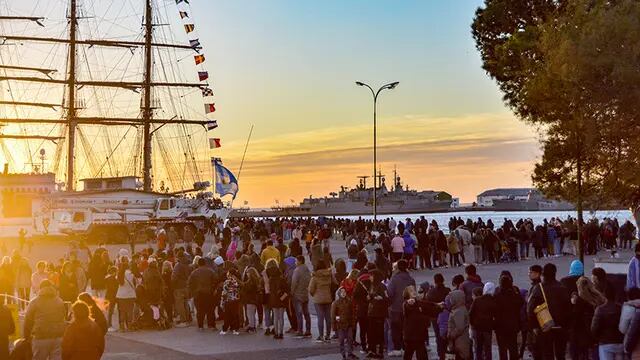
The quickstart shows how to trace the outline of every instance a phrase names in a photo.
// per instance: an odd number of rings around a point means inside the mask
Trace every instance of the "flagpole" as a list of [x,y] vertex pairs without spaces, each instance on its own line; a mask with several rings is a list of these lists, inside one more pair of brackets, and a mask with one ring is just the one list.
[[[252,123],[250,130],[244,150],[241,162],[236,180],[239,182],[243,166],[247,151],[250,141],[254,127]],[[235,199],[232,199],[231,204],[231,208],[233,208],[233,203]]]
[[238,173],[237,180],[241,179],[240,178],[243,167],[244,162],[248,147],[252,134],[254,126],[252,123],[250,130],[247,141],[245,146],[243,155]]

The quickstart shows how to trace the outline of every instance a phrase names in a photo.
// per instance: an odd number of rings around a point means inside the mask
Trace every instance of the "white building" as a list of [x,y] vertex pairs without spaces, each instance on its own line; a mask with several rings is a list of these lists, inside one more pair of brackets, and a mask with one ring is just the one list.
[[483,192],[477,196],[477,205],[481,207],[490,207],[494,205],[493,202],[495,200],[510,200],[527,201],[531,192],[537,192],[537,190],[533,188],[499,188],[497,189],[493,189],[487,190]]

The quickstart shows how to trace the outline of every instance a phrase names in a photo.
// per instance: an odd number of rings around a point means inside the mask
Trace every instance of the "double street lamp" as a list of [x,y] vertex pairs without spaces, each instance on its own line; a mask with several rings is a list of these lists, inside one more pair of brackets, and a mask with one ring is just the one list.
[[373,113],[373,181],[374,185],[373,190],[373,206],[374,226],[376,226],[377,220],[377,175],[376,171],[377,167],[377,122],[376,118],[377,114],[377,100],[379,95],[383,90],[388,89],[390,90],[395,88],[400,82],[393,82],[382,86],[375,92],[372,87],[365,83],[357,81],[355,85],[367,87],[371,92],[373,96],[373,106],[374,104]]

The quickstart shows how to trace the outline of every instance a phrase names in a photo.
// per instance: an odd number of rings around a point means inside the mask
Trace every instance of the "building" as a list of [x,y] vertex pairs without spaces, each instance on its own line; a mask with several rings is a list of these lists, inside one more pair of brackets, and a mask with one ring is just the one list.
[[494,206],[494,200],[506,200],[527,201],[529,197],[532,192],[538,192],[538,190],[533,188],[499,188],[487,190],[483,192],[477,196],[477,205],[480,207],[490,207]]

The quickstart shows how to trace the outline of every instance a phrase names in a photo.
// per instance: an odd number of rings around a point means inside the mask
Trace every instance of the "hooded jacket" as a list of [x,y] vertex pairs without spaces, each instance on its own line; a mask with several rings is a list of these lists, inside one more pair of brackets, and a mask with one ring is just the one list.
[[485,287],[481,280],[480,276],[476,275],[468,275],[466,280],[463,283],[461,287],[465,295],[465,303],[468,309],[469,309],[473,300],[472,295],[473,289],[480,287]]
[[331,287],[334,282],[333,276],[330,269],[322,269],[314,272],[311,278],[309,285],[309,293],[314,304],[331,304],[332,300]]
[[61,354],[63,360],[97,360],[101,359],[105,346],[105,339],[102,331],[96,323],[90,319],[72,322],[65,331],[61,346]]
[[450,293],[451,311],[448,321],[447,336],[452,343],[455,354],[460,358],[466,360],[471,359],[471,341],[469,337],[469,315],[465,303],[465,295],[461,290],[456,290]]
[[311,278],[311,273],[309,269],[306,264],[302,264],[297,266],[293,272],[291,283],[291,293],[294,299],[301,302],[309,302],[309,285]]
[[343,299],[336,295],[336,300],[332,303],[331,310],[331,321],[334,331],[348,329],[354,327],[356,322],[356,318],[354,314],[352,302],[352,298],[347,295]]
[[212,295],[215,287],[219,282],[213,270],[205,266],[200,266],[191,273],[188,279],[188,288],[192,295],[201,294],[207,294]]
[[440,311],[437,305],[428,301],[414,299],[410,300],[405,300],[403,304],[403,312],[404,316],[403,327],[404,341],[426,341],[428,337],[428,327],[424,324],[429,324],[431,320],[436,317]]
[[495,285],[489,281],[484,288],[483,295],[473,300],[469,314],[471,328],[480,331],[492,331],[495,326],[495,319],[498,307],[496,305],[496,301],[493,295],[495,289]]
[[402,313],[403,309],[403,304],[404,300],[403,295],[404,289],[409,286],[414,286],[416,285],[415,281],[408,272],[400,271],[392,276],[387,288],[388,295],[390,299],[391,303],[390,311]]
[[281,262],[280,251],[273,246],[267,246],[261,253],[260,257],[261,263],[264,267],[269,259],[274,259],[278,265]]
[[173,269],[172,278],[172,285],[175,290],[186,289],[188,285],[188,280],[191,270],[188,259],[183,256],[177,262]]
[[64,304],[53,287],[47,286],[40,289],[37,297],[31,301],[27,308],[24,323],[24,336],[27,340],[32,337],[35,339],[53,339],[62,337],[66,326],[65,322],[66,308]]

